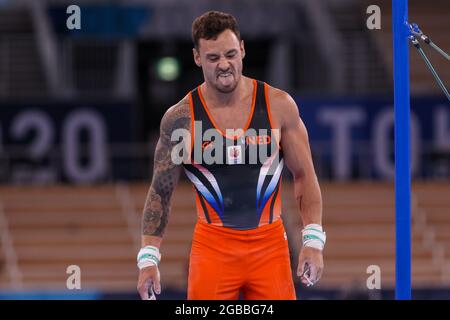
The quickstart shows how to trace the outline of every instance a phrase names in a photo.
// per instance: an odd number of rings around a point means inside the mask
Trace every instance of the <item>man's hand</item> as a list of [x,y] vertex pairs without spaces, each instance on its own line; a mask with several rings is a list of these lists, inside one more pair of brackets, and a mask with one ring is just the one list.
[[159,270],[157,266],[150,266],[140,270],[137,289],[140,295],[142,300],[157,300],[153,292],[159,295],[161,291],[160,278],[160,274]]
[[301,251],[299,255],[298,263],[297,276],[301,277],[302,283],[308,286],[312,286],[319,281],[322,275],[324,267],[322,251],[314,248],[308,247],[302,247]]

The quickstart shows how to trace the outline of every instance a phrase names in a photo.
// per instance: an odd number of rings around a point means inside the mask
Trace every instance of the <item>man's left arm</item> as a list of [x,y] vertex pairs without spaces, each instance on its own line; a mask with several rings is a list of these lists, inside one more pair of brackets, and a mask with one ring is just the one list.
[[299,206],[302,221],[304,228],[302,234],[303,245],[300,252],[298,264],[297,275],[301,277],[304,284],[311,285],[317,282],[321,277],[324,268],[322,251],[325,243],[325,234],[322,229],[322,200],[321,191],[315,171],[312,159],[307,130],[299,115],[298,107],[293,99],[286,93],[280,90],[272,88],[271,101],[273,106],[272,111],[278,123],[277,127],[281,128],[281,139],[280,143],[282,148],[285,162],[293,176],[295,197]]

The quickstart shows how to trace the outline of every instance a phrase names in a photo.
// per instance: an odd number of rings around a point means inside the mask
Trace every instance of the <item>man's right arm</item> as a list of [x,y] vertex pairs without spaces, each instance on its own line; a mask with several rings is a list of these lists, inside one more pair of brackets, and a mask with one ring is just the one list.
[[[171,197],[179,179],[181,168],[181,164],[174,163],[172,156],[172,149],[181,141],[171,141],[172,132],[178,129],[182,129],[190,131],[191,123],[190,109],[188,99],[185,98],[177,104],[168,109],[161,120],[160,131],[160,136],[155,150],[153,175],[151,185],[148,192],[144,207],[142,221],[142,248],[138,255],[138,266],[140,270],[137,288],[142,299],[146,300],[151,299],[156,299],[152,293],[153,291],[160,295],[161,290],[160,279],[160,275],[158,267],[160,256],[159,250],[168,221],[171,205]],[[190,146],[190,142],[183,141]],[[147,262],[145,259],[151,259]]]
[[171,157],[173,147],[179,142],[175,141],[171,141],[172,132],[177,129],[185,129],[190,130],[191,124],[191,117],[188,99],[186,97],[177,104],[168,109],[161,120],[160,131],[160,136],[155,149],[153,175],[151,185],[148,191],[144,207],[142,221],[142,247],[150,245],[160,248],[164,232],[167,225],[170,211],[172,194],[178,182],[181,170],[181,165],[174,164]]

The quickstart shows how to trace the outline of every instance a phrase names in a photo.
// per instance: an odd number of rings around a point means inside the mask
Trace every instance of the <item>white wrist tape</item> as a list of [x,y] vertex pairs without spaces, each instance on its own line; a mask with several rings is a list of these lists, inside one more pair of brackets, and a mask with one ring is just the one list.
[[161,255],[158,248],[153,246],[147,246],[142,248],[141,248],[137,256],[137,265],[139,269],[142,269],[149,266],[158,266],[160,262],[161,258]]
[[307,247],[311,247],[316,249],[323,250],[326,242],[326,234],[323,230],[321,225],[317,224],[308,224],[302,231],[302,238],[303,246]]

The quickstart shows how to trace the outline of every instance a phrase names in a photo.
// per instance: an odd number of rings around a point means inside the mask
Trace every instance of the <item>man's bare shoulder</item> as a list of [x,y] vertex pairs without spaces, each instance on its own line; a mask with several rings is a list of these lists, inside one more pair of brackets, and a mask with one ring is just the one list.
[[169,108],[165,113],[162,118],[160,127],[161,133],[165,135],[170,136],[174,130],[179,129],[185,129],[190,130],[191,124],[191,113],[189,101],[189,96],[187,95],[181,100],[177,103]]
[[281,127],[288,121],[296,117],[299,117],[299,113],[297,105],[293,98],[285,91],[272,86],[268,85],[268,96],[270,105],[270,109],[271,115],[277,125]]

